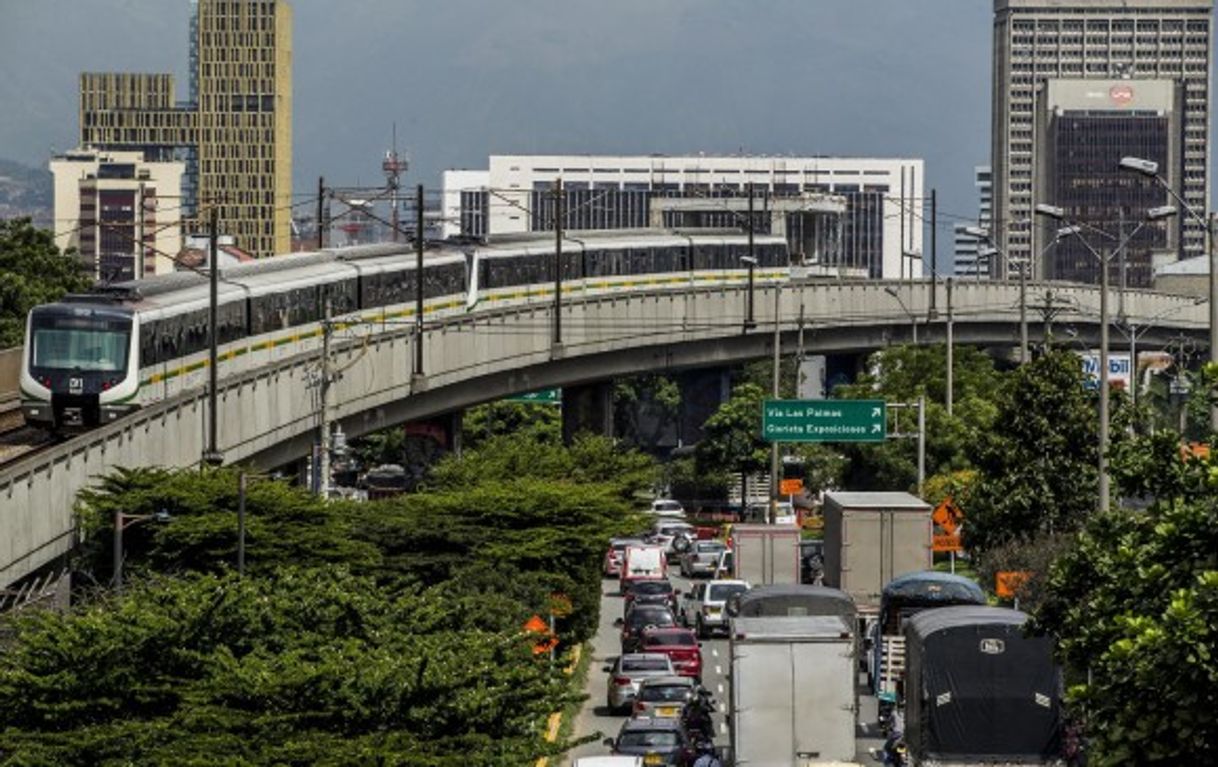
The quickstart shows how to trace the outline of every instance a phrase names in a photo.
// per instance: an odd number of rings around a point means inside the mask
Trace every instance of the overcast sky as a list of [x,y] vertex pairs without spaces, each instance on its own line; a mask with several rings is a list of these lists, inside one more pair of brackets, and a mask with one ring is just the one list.
[[[354,0],[294,0],[294,186],[301,193],[314,189],[319,175],[336,184],[374,183],[380,178],[379,163],[397,122],[399,145],[411,155],[408,183],[438,184],[441,169],[484,166],[490,153],[720,153],[916,157],[926,160],[927,186],[939,188],[941,212],[976,216],[972,168],[989,160],[991,2],[985,0]],[[185,98],[189,0],[0,0],[0,157],[44,167],[51,152],[77,143],[77,73],[88,70],[174,72],[180,98]],[[940,238],[940,254],[951,251],[950,238]]]

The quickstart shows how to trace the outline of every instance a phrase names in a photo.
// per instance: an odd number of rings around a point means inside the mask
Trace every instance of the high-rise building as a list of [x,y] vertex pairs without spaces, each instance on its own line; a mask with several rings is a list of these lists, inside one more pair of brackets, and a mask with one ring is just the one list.
[[118,281],[171,272],[175,267],[170,255],[176,255],[181,246],[180,207],[181,181],[185,166],[177,161],[146,162],[141,152],[110,152],[84,148],[54,156],[50,163],[54,186],[56,245],[62,250],[74,248],[93,277],[108,281]]
[[[1007,261],[1037,257],[1046,243],[1041,242],[1041,229],[1032,221],[1035,205],[1044,202],[1035,183],[1040,154],[1047,151],[1050,138],[1036,128],[1037,101],[1047,96],[1047,84],[1053,80],[1111,80],[1164,81],[1179,89],[1181,131],[1167,139],[1178,144],[1179,164],[1166,174],[1174,189],[1199,213],[1208,209],[1208,151],[1211,57],[1212,0],[994,0],[992,167],[994,176],[994,228],[999,250],[1006,254]],[[1173,224],[1180,258],[1201,255],[1205,248],[1205,228],[1183,213]],[[1091,162],[1116,169],[1121,149],[1096,147],[1091,150],[1113,156],[1095,156]],[[1133,216],[1141,216],[1140,200],[1120,198],[1108,207],[1125,207]],[[995,274],[1006,276],[1008,264],[996,258]],[[1114,91],[1119,101],[1125,91]],[[1087,128],[1097,137],[1099,128]]]
[[[981,257],[982,252],[988,245],[977,237],[967,234],[965,230],[975,225],[957,222],[953,227],[954,235],[954,261],[953,274],[958,277],[969,278],[977,278],[988,275],[989,262]],[[976,166],[974,170],[974,184],[978,194],[979,206],[976,227],[992,233],[992,175],[990,166]]]
[[[810,193],[841,195],[846,201],[837,253],[830,265],[863,271],[873,277],[895,278],[922,275],[922,217],[924,162],[916,159],[755,156],[701,156],[491,155],[488,170],[457,170],[444,173],[444,234],[474,236],[544,230],[552,227],[553,184],[560,176],[563,182],[566,226],[571,229],[608,229],[649,227],[652,198],[702,198],[743,197],[752,183],[760,214],[768,200]],[[703,226],[740,227],[739,214],[726,212],[701,217]],[[804,235],[794,220],[785,228],[793,250]]]
[[261,257],[290,251],[292,68],[291,9],[284,0],[192,0],[189,101],[175,105],[173,75],[133,73],[83,73],[80,82],[80,144],[108,150],[138,150],[149,160],[179,159],[186,164],[182,206],[196,231],[204,230],[211,206],[217,206],[221,233],[234,237],[239,247]]

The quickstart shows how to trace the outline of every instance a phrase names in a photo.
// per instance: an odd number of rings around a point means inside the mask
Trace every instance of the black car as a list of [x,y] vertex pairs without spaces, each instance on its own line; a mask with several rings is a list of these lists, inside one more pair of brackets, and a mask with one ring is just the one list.
[[671,583],[666,579],[640,580],[631,582],[624,596],[623,615],[628,614],[634,607],[646,605],[655,605],[669,608],[673,612],[677,612],[677,595]]
[[629,719],[624,723],[616,739],[610,738],[603,742],[612,749],[612,754],[643,756],[647,765],[655,764],[676,767],[688,767],[695,757],[694,747],[684,730],[679,719],[643,717]]
[[673,614],[666,606],[648,605],[641,605],[630,610],[626,617],[620,621],[621,629],[620,639],[622,653],[636,653],[641,640],[641,635],[643,630],[650,627],[673,627],[678,626]]

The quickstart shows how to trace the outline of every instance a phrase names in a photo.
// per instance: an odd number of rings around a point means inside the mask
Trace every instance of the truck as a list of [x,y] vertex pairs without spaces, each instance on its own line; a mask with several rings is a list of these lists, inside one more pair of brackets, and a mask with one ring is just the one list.
[[824,585],[840,589],[850,595],[863,612],[877,613],[883,589],[893,578],[906,573],[932,569],[932,507],[918,498],[905,492],[830,492],[824,498]]
[[732,578],[746,581],[753,586],[800,582],[800,556],[799,543],[801,535],[800,528],[794,525],[738,524],[731,528],[732,565]]
[[785,767],[834,762],[850,762],[855,758],[857,717],[855,637],[848,621],[837,615],[740,617],[733,620],[730,641],[730,739],[735,763],[752,767]]

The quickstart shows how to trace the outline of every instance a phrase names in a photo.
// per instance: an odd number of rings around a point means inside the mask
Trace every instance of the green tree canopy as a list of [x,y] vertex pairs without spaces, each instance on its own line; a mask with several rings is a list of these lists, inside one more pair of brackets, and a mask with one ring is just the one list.
[[88,288],[91,282],[80,262],[72,253],[62,254],[55,245],[52,232],[35,228],[28,217],[8,220],[0,220],[0,275],[5,276],[0,282],[0,349],[22,344],[26,318],[31,308],[39,304],[57,301],[66,293],[82,291]]
[[733,388],[730,398],[703,424],[704,439],[698,443],[695,453],[696,462],[700,473],[710,473],[727,471],[745,474],[761,471],[769,465],[769,444],[761,439],[761,411],[766,394],[760,386],[752,383],[742,383]]

